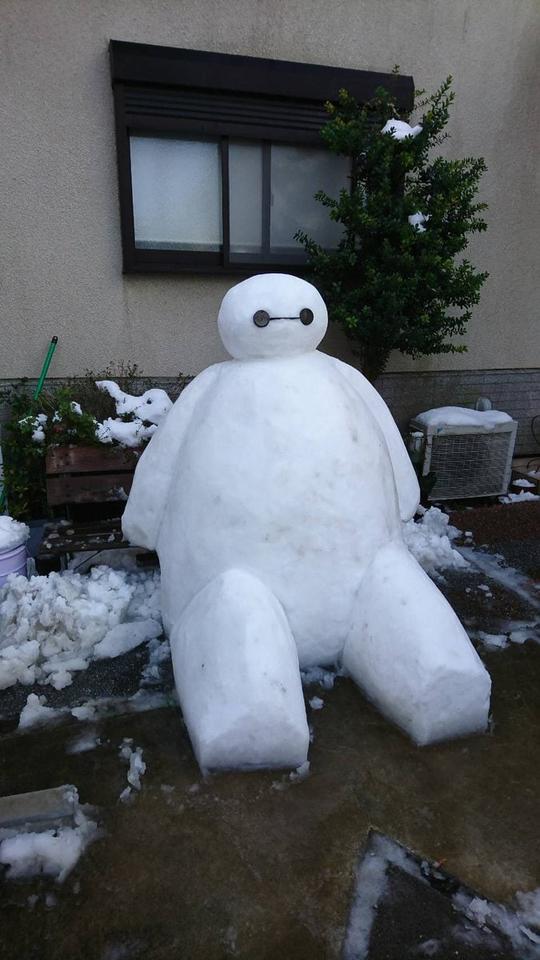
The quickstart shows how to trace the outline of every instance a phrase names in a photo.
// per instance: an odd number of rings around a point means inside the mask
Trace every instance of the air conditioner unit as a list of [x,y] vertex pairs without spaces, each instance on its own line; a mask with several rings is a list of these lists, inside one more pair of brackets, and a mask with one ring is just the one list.
[[[430,501],[496,496],[506,493],[510,482],[513,454],[518,423],[505,415],[500,413],[501,422],[496,422],[498,411],[490,411],[486,414],[461,408],[444,408],[439,411],[429,411],[410,421],[409,450],[421,476],[431,475],[434,481],[427,498]],[[485,417],[487,423],[458,423],[459,416],[449,416],[453,423],[442,423],[443,410],[455,411],[462,410],[466,416],[462,419],[479,420]],[[441,417],[429,416],[441,413]]]

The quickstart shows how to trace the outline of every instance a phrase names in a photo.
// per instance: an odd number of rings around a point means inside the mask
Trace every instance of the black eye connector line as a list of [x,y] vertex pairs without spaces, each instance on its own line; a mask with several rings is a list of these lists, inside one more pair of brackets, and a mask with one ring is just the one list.
[[261,328],[268,326],[269,322],[272,320],[277,320],[281,319],[286,320],[300,320],[303,325],[308,325],[312,323],[314,318],[314,315],[312,310],[308,308],[302,308],[298,316],[278,317],[271,317],[267,311],[263,310],[256,311],[253,316],[253,321],[255,325]]

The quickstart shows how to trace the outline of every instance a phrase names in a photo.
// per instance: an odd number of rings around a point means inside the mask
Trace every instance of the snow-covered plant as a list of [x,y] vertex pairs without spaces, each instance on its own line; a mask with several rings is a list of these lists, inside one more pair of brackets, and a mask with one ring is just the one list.
[[457,345],[450,339],[463,334],[488,273],[478,271],[463,255],[470,233],[487,229],[481,213],[487,205],[476,201],[479,179],[486,168],[483,158],[448,159],[433,153],[446,137],[450,106],[454,98],[450,76],[432,96],[415,104],[415,111],[423,111],[417,124],[409,126],[409,115],[401,116],[391,94],[380,87],[371,101],[361,105],[349,93],[341,90],[337,104],[327,104],[329,119],[321,134],[330,151],[351,158],[350,189],[344,189],[336,199],[321,191],[315,196],[328,209],[329,216],[344,227],[337,251],[326,251],[302,230],[295,235],[305,246],[313,278],[328,303],[330,316],[346,330],[365,375],[374,380],[384,369],[392,349],[414,356],[466,351],[464,344]]

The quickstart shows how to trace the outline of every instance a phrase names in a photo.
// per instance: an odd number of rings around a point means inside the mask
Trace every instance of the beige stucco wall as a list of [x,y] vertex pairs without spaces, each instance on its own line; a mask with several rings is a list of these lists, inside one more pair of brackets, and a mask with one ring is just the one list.
[[[209,0],[0,0],[1,195],[0,266],[0,378],[38,374],[49,337],[56,333],[61,340],[52,372],[57,376],[76,374],[120,358],[138,361],[149,375],[194,373],[223,356],[215,329],[216,309],[229,281],[215,278],[122,276],[112,107],[107,46],[110,38],[367,69],[390,70],[395,63],[430,91],[450,72],[455,76],[456,99],[449,147],[457,156],[483,154],[490,168],[481,192],[490,205],[488,234],[476,239],[470,250],[475,264],[491,273],[468,333],[469,354],[440,361],[393,359],[390,369],[466,369],[536,366],[540,361],[537,284],[540,215],[538,190],[540,105],[536,83],[540,3],[530,0]],[[330,353],[342,349],[336,331],[327,340]]]

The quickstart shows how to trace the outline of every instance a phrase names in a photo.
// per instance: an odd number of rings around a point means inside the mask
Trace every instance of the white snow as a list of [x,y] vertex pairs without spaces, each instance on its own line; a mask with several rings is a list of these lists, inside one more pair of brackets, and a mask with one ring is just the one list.
[[[150,439],[159,424],[165,417],[173,405],[165,391],[155,388],[148,390],[140,396],[133,396],[124,392],[113,380],[96,381],[96,386],[101,390],[108,393],[115,401],[118,417],[106,419],[103,423],[96,423],[96,436],[101,442],[108,443],[114,441],[124,446],[135,448],[140,446],[142,441]],[[126,416],[131,416],[132,420],[126,420]]]
[[[417,525],[401,528],[414,515],[419,499],[418,481],[397,427],[380,395],[357,370],[316,350],[327,328],[327,310],[316,288],[297,277],[270,274],[245,280],[227,292],[218,314],[219,335],[234,360],[217,364],[200,374],[181,394],[141,456],[122,521],[128,541],[157,550],[161,564],[163,619],[170,638],[176,686],[193,745],[201,767],[300,766],[307,758],[309,734],[298,668],[326,667],[341,662],[378,707],[422,743],[483,728],[487,721],[490,680],[452,609],[403,544],[403,538],[428,569],[467,564],[451,547],[449,525],[432,512]],[[259,310],[268,314],[263,327],[253,321]],[[387,666],[399,662],[398,680]]]
[[448,515],[436,507],[431,507],[427,510],[420,508],[420,520],[416,522],[413,518],[403,525],[403,533],[405,542],[409,550],[422,567],[431,575],[435,574],[446,569],[463,569],[468,567],[468,561],[452,545],[452,541],[461,535],[461,531],[450,524]]
[[433,408],[414,417],[415,422],[418,422],[427,427],[466,426],[476,426],[491,429],[500,424],[509,422],[513,419],[503,411],[491,410],[480,411],[456,406],[446,406],[438,408]]
[[530,640],[540,643],[540,635],[538,629],[539,624],[522,624],[517,627],[510,624],[505,625],[504,632],[497,634],[489,633],[482,631],[478,631],[477,638],[487,650],[501,650],[506,648],[513,643],[521,645]]
[[309,700],[309,704],[312,709],[316,711],[322,709],[324,705],[324,700],[316,696],[314,696]]
[[21,545],[27,541],[30,535],[30,530],[28,526],[6,515],[0,515],[0,551],[6,551],[11,550]]
[[534,494],[528,490],[524,490],[518,493],[509,493],[505,496],[499,497],[499,501],[504,504],[509,504],[540,500],[540,495]]
[[49,876],[61,884],[73,869],[88,845],[100,835],[96,823],[87,817],[78,803],[77,791],[73,787],[75,799],[74,813],[75,827],[64,826],[40,832],[19,832],[5,837],[0,843],[0,862],[8,867],[6,874],[7,879],[26,879],[41,875]]
[[108,380],[96,381],[96,386],[101,390],[108,393],[115,401],[117,415],[122,416],[130,414],[142,421],[158,424],[163,420],[173,405],[167,393],[163,389],[154,388],[147,390],[140,396],[133,396],[121,390],[116,382]]
[[72,412],[76,414],[81,416],[82,414],[82,409],[80,404],[76,401],[71,401],[70,405]]
[[422,126],[418,124],[413,127],[406,122],[396,118],[391,118],[386,123],[380,133],[387,134],[391,134],[394,139],[399,140],[403,140],[409,137],[415,137],[423,130]]
[[147,426],[139,419],[127,422],[120,419],[108,418],[96,427],[96,437],[102,442],[112,442],[113,440],[122,445],[127,447],[134,448],[139,447],[143,441],[149,439],[157,429],[156,425],[152,424]]
[[161,623],[156,620],[146,620],[119,624],[112,628],[100,642],[94,646],[93,656],[97,659],[114,658],[133,649],[142,643],[160,636],[162,629]]
[[536,485],[531,481],[524,478],[519,478],[512,481],[512,486],[528,489],[534,489]]
[[121,793],[119,798],[123,803],[130,799],[133,790],[140,791],[141,787],[141,777],[146,773],[146,764],[143,759],[143,752],[141,747],[133,747],[133,740],[125,737],[119,749],[119,754],[120,758],[128,763],[128,770],[127,775],[128,785]]
[[70,684],[74,672],[86,669],[90,661],[97,657],[114,657],[160,633],[159,573],[112,570],[106,566],[95,566],[88,575],[67,572],[27,578],[12,576],[0,593],[0,690],[18,682],[29,684],[40,682],[61,689]]
[[429,219],[429,215],[426,215],[419,211],[407,217],[409,224],[415,228],[417,232],[425,232],[425,228],[424,224]]

